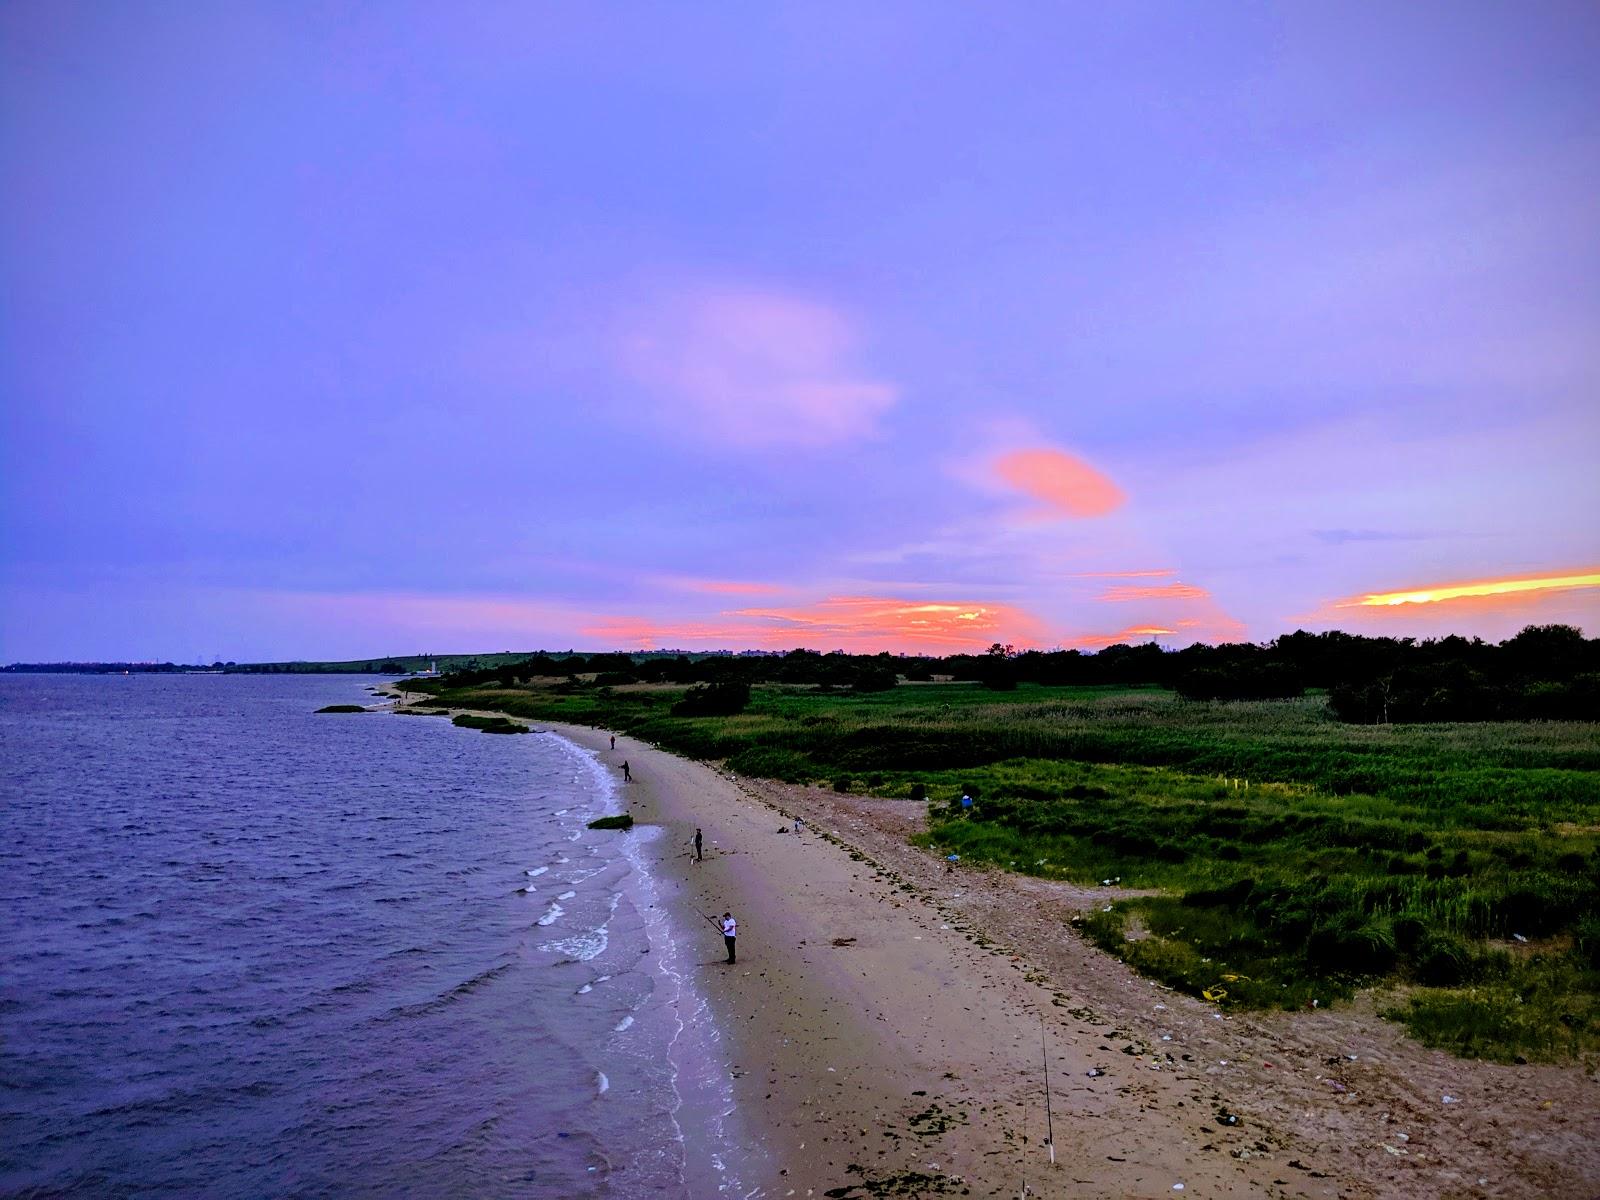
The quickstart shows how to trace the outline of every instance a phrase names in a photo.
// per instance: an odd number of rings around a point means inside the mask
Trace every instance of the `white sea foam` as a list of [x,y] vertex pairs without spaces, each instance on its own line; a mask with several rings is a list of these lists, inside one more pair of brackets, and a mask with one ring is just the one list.
[[558,904],[552,904],[545,914],[538,919],[537,924],[540,926],[547,926],[551,924],[564,914],[565,909]]
[[[596,929],[544,944],[539,947],[542,952],[559,954],[565,958],[580,961],[589,961],[605,951],[608,945],[608,934],[605,925]],[[580,992],[588,990],[586,985]]]
[[531,877],[536,877],[547,872],[549,868],[548,865],[527,870],[526,874]]
[[571,889],[558,895],[557,900],[566,900],[575,897],[577,893]]
[[614,1032],[623,1032],[630,1028],[634,1022],[634,1018],[631,1014],[623,1018],[614,1028]]
[[609,1082],[608,1078],[603,1071],[597,1071],[597,1084],[598,1094],[603,1094],[609,1090]]

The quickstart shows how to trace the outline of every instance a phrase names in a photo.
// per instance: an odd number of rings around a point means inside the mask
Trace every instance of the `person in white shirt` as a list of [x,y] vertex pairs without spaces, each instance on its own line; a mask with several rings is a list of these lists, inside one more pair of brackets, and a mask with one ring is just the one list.
[[720,925],[727,951],[727,963],[733,965],[736,961],[736,947],[737,925],[736,921],[728,911],[722,915]]

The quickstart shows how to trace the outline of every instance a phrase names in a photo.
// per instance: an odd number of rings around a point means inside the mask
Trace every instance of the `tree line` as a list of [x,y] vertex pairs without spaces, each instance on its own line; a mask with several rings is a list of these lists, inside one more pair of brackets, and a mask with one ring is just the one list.
[[[561,678],[578,687],[579,676],[594,676],[593,687],[645,682],[703,685],[801,684],[860,693],[888,690],[899,683],[948,678],[1004,691],[1022,684],[1159,686],[1195,701],[1261,700],[1300,697],[1310,688],[1326,691],[1330,710],[1342,721],[1367,723],[1525,719],[1600,720],[1600,642],[1567,625],[1536,625],[1498,644],[1456,636],[1425,640],[1299,631],[1264,643],[1197,644],[1171,651],[1156,644],[1115,644],[1095,652],[1022,650],[996,643],[984,653],[935,656],[862,655],[801,649],[769,655],[705,656],[613,653],[552,656],[542,653],[508,664],[446,673],[447,686],[499,685],[510,688],[537,678]],[[713,693],[699,692],[690,708],[708,704]],[[726,688],[715,694],[721,707],[736,690]]]

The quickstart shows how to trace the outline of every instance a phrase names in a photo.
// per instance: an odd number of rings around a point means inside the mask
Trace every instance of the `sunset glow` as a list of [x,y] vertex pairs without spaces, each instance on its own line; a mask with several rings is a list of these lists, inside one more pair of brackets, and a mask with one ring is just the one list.
[[1600,291],[1594,287],[1600,146],[1581,118],[1600,110],[1600,24],[1591,5],[1338,6],[1028,6],[998,22],[984,5],[848,6],[407,6],[401,21],[374,5],[84,4],[0,4],[0,170],[10,186],[0,220],[0,661],[262,661],[383,654],[626,648],[919,650],[1270,640],[1298,628],[1505,639],[1531,623],[1566,623],[1600,635]]
[[1560,591],[1582,588],[1600,587],[1600,571],[1569,575],[1513,578],[1465,583],[1448,584],[1404,591],[1369,594],[1336,603],[1335,607],[1389,607],[1414,604],[1429,604],[1468,598],[1502,596],[1531,592]]

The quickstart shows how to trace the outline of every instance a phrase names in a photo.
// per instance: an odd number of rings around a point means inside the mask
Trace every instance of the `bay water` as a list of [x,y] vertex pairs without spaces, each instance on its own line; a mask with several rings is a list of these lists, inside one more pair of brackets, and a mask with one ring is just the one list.
[[[649,864],[651,830],[589,831],[589,820],[621,809],[609,766],[552,733],[500,737],[455,727],[446,718],[378,713],[316,715],[327,703],[376,703],[370,678],[342,676],[161,675],[0,677],[0,1195],[676,1196],[739,1191],[735,1134],[719,1125],[728,1093],[705,1001],[692,990]],[[685,1082],[695,1120],[685,1149]],[[714,1168],[690,1183],[695,1161]]]

